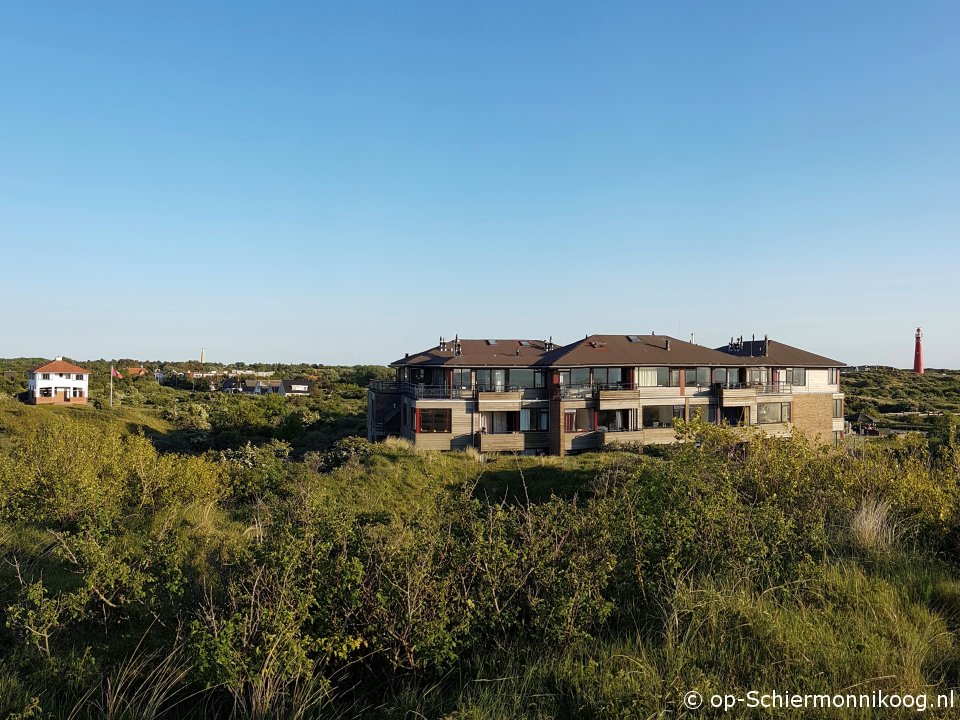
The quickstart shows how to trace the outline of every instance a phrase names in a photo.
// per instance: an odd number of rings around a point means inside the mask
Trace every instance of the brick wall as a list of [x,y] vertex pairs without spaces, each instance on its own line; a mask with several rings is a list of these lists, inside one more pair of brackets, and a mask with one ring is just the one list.
[[806,436],[815,442],[824,443],[831,443],[833,438],[833,399],[831,394],[826,393],[822,394],[798,394],[793,397],[793,423],[795,427],[803,431]]

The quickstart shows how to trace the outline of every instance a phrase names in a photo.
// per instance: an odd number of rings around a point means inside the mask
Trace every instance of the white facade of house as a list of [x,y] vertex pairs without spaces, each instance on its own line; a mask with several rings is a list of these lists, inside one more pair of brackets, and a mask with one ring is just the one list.
[[[72,372],[60,366],[67,365],[60,356],[53,361],[41,366],[28,373],[28,401],[36,404],[66,402],[76,402],[85,403],[89,395],[89,372]],[[83,369],[70,366],[77,370]]]

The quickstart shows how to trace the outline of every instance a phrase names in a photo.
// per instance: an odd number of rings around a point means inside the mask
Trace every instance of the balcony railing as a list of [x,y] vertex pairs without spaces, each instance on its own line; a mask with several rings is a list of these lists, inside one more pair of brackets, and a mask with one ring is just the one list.
[[743,383],[737,382],[729,382],[727,383],[714,383],[713,387],[718,390],[754,390],[759,394],[785,394],[792,393],[793,384],[782,382],[747,382]]
[[454,387],[443,385],[430,385],[393,381],[371,381],[368,386],[371,391],[382,393],[397,393],[409,395],[417,399],[472,399],[479,393],[521,393],[524,399],[546,398],[546,388],[527,388],[518,386],[502,385],[477,385],[473,387]]

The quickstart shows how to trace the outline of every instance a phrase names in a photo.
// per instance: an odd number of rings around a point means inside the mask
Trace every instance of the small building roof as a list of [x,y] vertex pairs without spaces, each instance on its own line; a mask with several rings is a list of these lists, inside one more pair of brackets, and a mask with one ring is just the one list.
[[90,375],[92,371],[63,360],[61,356],[53,360],[42,364],[30,370],[31,373],[59,373],[82,374]]
[[297,392],[293,388],[296,386],[303,386],[306,388],[306,392],[311,392],[313,388],[313,382],[302,378],[295,379],[285,379],[281,381],[285,393]]

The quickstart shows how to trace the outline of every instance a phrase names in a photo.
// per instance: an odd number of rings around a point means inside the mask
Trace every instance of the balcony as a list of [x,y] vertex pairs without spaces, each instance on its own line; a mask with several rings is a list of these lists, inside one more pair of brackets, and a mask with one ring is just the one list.
[[612,431],[601,431],[601,444],[604,445],[644,443],[644,431],[640,429],[634,430]]
[[597,399],[602,400],[636,399],[640,397],[640,390],[633,383],[625,383],[603,384],[594,386],[594,391]]
[[792,394],[792,384],[780,382],[772,383],[739,383],[715,384],[714,387],[717,391],[721,407],[740,407],[753,404],[759,396]]
[[393,393],[407,395],[416,399],[474,399],[482,401],[513,401],[543,399],[547,398],[547,388],[526,388],[502,385],[490,386],[479,385],[473,388],[427,385],[393,381],[370,381],[369,390],[378,393]]
[[518,452],[533,449],[547,449],[549,444],[549,436],[548,432],[532,431],[526,432],[494,433],[477,433],[475,443],[481,452]]

